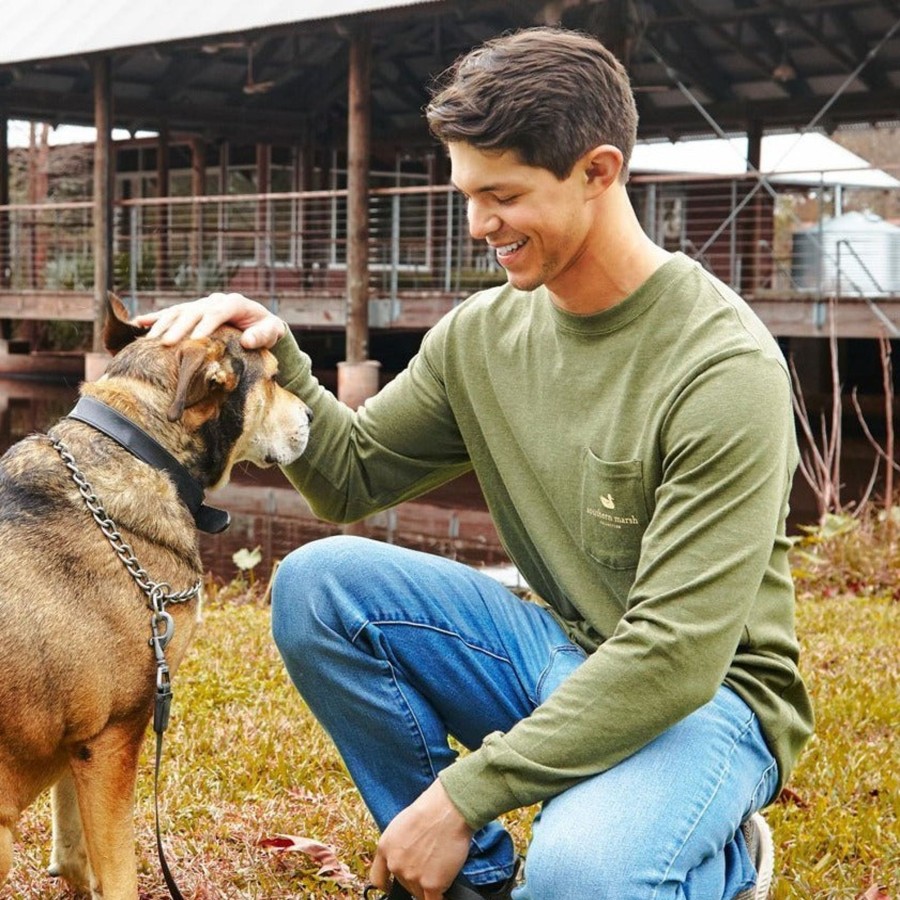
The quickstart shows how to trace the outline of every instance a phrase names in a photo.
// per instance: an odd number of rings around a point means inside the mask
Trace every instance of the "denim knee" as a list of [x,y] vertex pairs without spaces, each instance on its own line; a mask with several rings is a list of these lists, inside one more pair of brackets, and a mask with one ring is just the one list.
[[557,840],[546,835],[530,844],[527,852],[525,872],[527,889],[523,894],[530,900],[542,900],[549,897],[644,898],[655,896],[653,878],[647,867],[647,854],[630,853],[626,842],[618,846],[585,846],[576,835],[557,834]]
[[304,545],[288,554],[280,564],[273,579],[271,625],[274,642],[284,657],[289,656],[301,646],[310,651],[314,645],[313,636],[322,626],[336,595],[335,587],[337,582],[351,574],[350,560],[356,555],[353,546],[360,538],[339,535],[314,541]]

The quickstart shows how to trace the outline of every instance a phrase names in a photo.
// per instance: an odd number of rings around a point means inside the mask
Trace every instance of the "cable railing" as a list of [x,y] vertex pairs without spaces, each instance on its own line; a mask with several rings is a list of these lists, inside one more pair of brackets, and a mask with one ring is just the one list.
[[[685,252],[748,298],[776,296],[782,299],[843,296],[894,297],[900,294],[900,222],[900,191],[799,186],[779,186],[775,193],[753,192],[753,178],[638,176],[630,184],[632,202],[648,234],[664,248]],[[344,297],[347,273],[347,192],[343,190],[310,191],[123,199],[114,204],[111,266],[115,290],[138,305],[157,297],[197,295],[214,291],[241,291],[262,300]],[[376,304],[375,324],[391,324],[390,304],[415,298],[442,297],[455,301],[505,278],[486,242],[473,240],[468,233],[464,198],[448,185],[377,188],[370,191],[368,230],[370,297]],[[92,292],[94,273],[93,207],[90,201],[0,205],[0,292]]]
[[[346,190],[130,199],[115,203],[112,258],[115,289],[134,296],[156,292],[189,292],[244,289],[273,293],[323,294],[342,293],[345,288],[347,251]],[[369,199],[369,265],[373,295],[391,297],[409,291],[467,292],[502,280],[502,272],[483,242],[475,242],[468,236],[463,199],[450,187],[373,189]],[[9,289],[90,290],[93,279],[93,216],[90,202],[0,206],[8,235]]]

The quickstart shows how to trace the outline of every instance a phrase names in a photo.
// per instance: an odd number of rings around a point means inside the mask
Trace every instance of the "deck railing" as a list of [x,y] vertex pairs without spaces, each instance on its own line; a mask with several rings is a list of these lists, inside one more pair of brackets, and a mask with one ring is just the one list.
[[[346,190],[120,200],[114,207],[113,274],[116,290],[134,296],[161,291],[190,292],[238,289],[267,293],[343,294],[346,269]],[[468,235],[463,197],[449,187],[380,188],[370,192],[369,259],[373,295],[393,299],[403,292],[463,293],[502,280],[502,272],[484,242],[474,242]],[[8,222],[10,269],[6,284],[13,290],[87,290],[93,283],[93,216],[90,202],[0,206]]]
[[[900,296],[900,227],[889,219],[900,218],[900,191],[778,186],[777,191],[754,191],[754,178],[685,178],[635,176],[630,186],[632,200],[644,227],[660,245],[689,254],[751,300],[770,296],[826,299],[835,295],[872,299]],[[196,295],[216,290],[237,290],[274,303],[286,298],[339,301],[346,289],[346,190],[126,199],[115,203],[112,266],[115,290],[141,307],[158,297]],[[503,281],[504,275],[484,241],[474,241],[468,233],[464,198],[449,186],[376,188],[370,193],[369,238],[371,325],[390,325],[392,303],[436,296],[453,302],[482,287]],[[0,206],[0,263],[0,293],[91,292],[94,274],[93,206],[89,201]],[[0,314],[27,317],[27,309],[10,313],[8,304]]]

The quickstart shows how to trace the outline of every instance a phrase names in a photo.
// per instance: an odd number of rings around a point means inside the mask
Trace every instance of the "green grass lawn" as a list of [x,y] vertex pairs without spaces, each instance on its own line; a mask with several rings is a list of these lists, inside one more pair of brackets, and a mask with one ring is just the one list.
[[[359,897],[376,835],[333,749],[288,682],[269,634],[268,610],[263,604],[220,598],[208,603],[200,636],[174,681],[175,698],[163,765],[163,827],[170,866],[184,894],[194,898],[268,898]],[[804,648],[803,667],[814,693],[819,730],[779,803],[767,812],[777,843],[775,898],[857,898],[873,885],[884,885],[891,900],[900,900],[900,758],[897,731],[900,726],[900,602],[878,597],[818,599],[800,596],[797,624]],[[12,878],[0,891],[3,900],[47,900],[70,896],[46,874],[50,837],[48,802],[44,798],[23,816]],[[138,852],[142,900],[167,898],[155,854],[152,813],[152,741],[147,741],[138,786]],[[344,888],[317,874],[320,865],[302,852],[277,852],[260,846],[260,841],[278,834],[302,836],[329,844],[357,880]],[[528,834],[529,810],[510,820],[514,832],[522,842]]]

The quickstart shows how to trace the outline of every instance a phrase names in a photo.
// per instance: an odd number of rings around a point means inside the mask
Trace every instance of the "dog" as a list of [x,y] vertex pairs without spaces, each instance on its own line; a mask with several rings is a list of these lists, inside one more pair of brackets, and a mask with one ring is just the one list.
[[[225,325],[208,338],[167,347],[130,322],[119,299],[110,297],[103,339],[112,358],[100,380],[82,385],[77,407],[44,435],[33,434],[11,447],[0,459],[0,756],[0,886],[12,866],[13,829],[21,813],[44,790],[52,787],[53,841],[50,871],[97,900],[134,900],[138,894],[133,816],[137,758],[153,708],[160,674],[158,651],[171,674],[184,656],[199,618],[199,586],[203,571],[196,532],[198,524],[222,528],[225,514],[202,504],[203,492],[226,483],[234,463],[246,460],[260,466],[292,463],[307,446],[311,413],[302,401],[275,383],[277,363],[271,352],[242,349],[238,330]],[[143,461],[149,452],[173,463],[167,470]],[[148,435],[136,449],[128,449],[132,433]],[[124,421],[125,439],[108,423]]]

